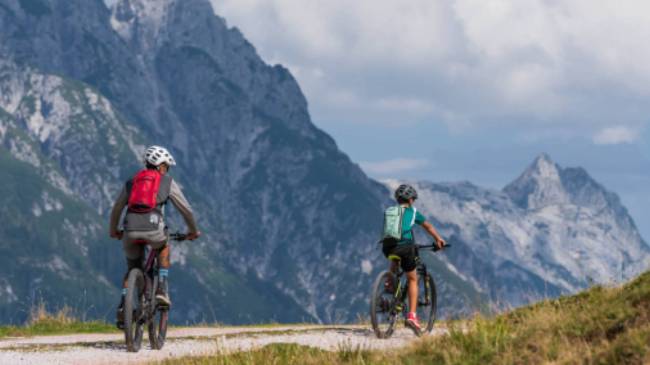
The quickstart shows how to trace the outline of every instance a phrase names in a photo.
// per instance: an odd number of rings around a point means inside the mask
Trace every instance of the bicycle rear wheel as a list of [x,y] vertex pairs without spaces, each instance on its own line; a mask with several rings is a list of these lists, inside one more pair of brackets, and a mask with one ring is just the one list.
[[416,311],[418,317],[421,321],[422,329],[422,333],[428,333],[432,331],[434,323],[436,319],[437,303],[437,296],[435,284],[432,276],[428,273],[425,275],[419,275],[418,280],[418,302]]
[[129,272],[128,279],[128,288],[125,300],[124,310],[125,318],[124,332],[127,351],[132,352],[136,352],[140,350],[143,334],[143,322],[141,318],[144,312],[144,277],[142,271],[138,269],[133,269]]
[[166,333],[167,329],[169,308],[160,306],[156,304],[155,294],[158,286],[158,277],[156,276],[151,287],[151,305],[155,306],[152,319],[148,325],[148,332],[150,344],[152,349],[160,350],[164,345],[166,337]]
[[370,316],[373,329],[378,338],[389,338],[393,333],[398,312],[395,305],[396,301],[395,295],[395,291],[397,287],[397,280],[394,274],[389,271],[383,271],[376,279],[373,285],[372,289],[370,305]]

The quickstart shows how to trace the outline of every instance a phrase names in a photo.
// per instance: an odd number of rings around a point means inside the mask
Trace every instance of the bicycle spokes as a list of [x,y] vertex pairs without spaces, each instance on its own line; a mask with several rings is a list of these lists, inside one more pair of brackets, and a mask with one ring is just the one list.
[[373,328],[376,334],[380,338],[387,338],[392,334],[398,312],[395,305],[396,301],[395,291],[389,290],[395,288],[396,278],[391,272],[387,271],[379,275],[375,281],[371,294],[371,300],[370,315]]

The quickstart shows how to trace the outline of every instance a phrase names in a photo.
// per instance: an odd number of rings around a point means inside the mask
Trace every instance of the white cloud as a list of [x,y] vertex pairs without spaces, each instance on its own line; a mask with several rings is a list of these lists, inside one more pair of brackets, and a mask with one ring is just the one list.
[[399,158],[382,161],[371,162],[367,161],[360,162],[360,165],[365,172],[371,175],[379,175],[384,176],[388,175],[393,176],[403,173],[423,168],[429,166],[429,161],[422,159]]
[[384,110],[426,115],[434,111],[434,105],[430,102],[426,100],[411,98],[388,97],[386,98],[379,98],[376,102],[377,107]]
[[639,137],[638,132],[634,130],[624,126],[617,126],[615,127],[611,127],[605,128],[599,131],[593,138],[593,143],[601,145],[610,145],[617,144],[632,143],[636,141]]
[[616,119],[631,125],[646,123],[646,116],[650,114],[650,47],[645,46],[650,35],[650,1],[596,2],[588,0],[499,0],[478,2],[471,0],[438,1],[414,0],[407,2],[387,0],[328,1],[306,0],[213,0],[216,12],[243,30],[265,59],[287,64],[294,71],[309,100],[312,113],[317,122],[325,114],[328,120],[385,122],[423,120],[443,121],[453,128],[497,123],[572,125],[575,130],[594,132],[610,126],[610,121]]

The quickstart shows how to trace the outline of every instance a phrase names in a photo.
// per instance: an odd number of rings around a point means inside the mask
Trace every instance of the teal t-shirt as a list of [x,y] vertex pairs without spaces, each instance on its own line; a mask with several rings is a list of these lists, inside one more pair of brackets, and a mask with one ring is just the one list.
[[[420,212],[416,210],[411,207],[407,207],[404,211],[402,221],[402,240],[397,243],[400,244],[409,244],[414,242],[413,234],[412,229],[415,224],[421,225],[427,220]],[[413,221],[413,214],[415,214],[415,218]],[[412,226],[412,222],[414,223]]]

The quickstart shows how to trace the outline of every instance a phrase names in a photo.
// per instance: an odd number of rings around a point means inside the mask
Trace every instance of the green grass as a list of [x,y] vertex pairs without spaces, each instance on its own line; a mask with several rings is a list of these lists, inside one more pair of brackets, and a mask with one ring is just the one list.
[[212,364],[322,364],[572,364],[650,364],[650,271],[627,284],[618,288],[595,287],[578,295],[545,301],[490,318],[479,315],[469,321],[451,322],[449,335],[435,338],[424,338],[403,349],[387,352],[341,347],[338,351],[330,352],[292,344],[274,344],[252,351],[217,356],[199,357],[189,357],[166,361],[161,364],[190,364],[195,365]]
[[42,304],[31,311],[30,319],[25,325],[19,326],[0,326],[0,338],[9,337],[27,337],[43,335],[77,334],[82,333],[117,333],[118,331],[114,325],[99,321],[82,321],[72,316],[69,308],[65,307],[56,313],[52,314],[47,312],[44,305]]
[[91,333],[108,333],[117,332],[115,326],[100,321],[84,322],[75,322],[63,324],[55,321],[45,321],[23,326],[0,326],[0,338],[9,337],[27,337],[43,335],[57,335],[68,334]]
[[198,365],[209,364],[231,365],[248,364],[265,364],[269,365],[278,364],[334,364],[343,363],[368,364],[363,360],[371,360],[372,354],[371,352],[355,349],[342,349],[337,352],[330,352],[309,347],[293,344],[272,344],[264,347],[258,350],[236,353],[224,356],[200,357],[191,357],[165,361],[160,363],[165,365],[178,364]]

